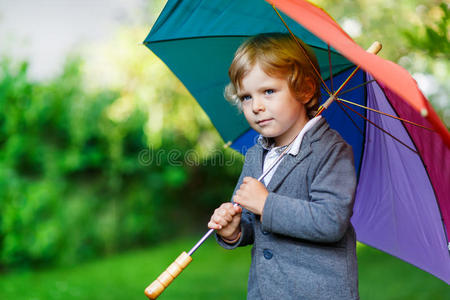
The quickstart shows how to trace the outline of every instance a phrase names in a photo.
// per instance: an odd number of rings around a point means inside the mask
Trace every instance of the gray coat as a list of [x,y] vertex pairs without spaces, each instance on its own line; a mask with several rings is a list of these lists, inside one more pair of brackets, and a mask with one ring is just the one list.
[[[244,209],[241,220],[241,239],[232,245],[226,243],[216,235],[219,245],[227,249],[253,244],[247,299],[359,299],[355,233],[350,221],[354,200],[356,181],[351,147],[344,141],[338,133],[330,128],[323,118],[305,134],[298,154],[294,156],[289,154],[284,157],[267,187],[269,193],[264,208],[261,222],[260,217]],[[262,174],[264,148],[257,144],[248,150],[242,172],[235,190],[239,188],[245,175],[257,178]]]

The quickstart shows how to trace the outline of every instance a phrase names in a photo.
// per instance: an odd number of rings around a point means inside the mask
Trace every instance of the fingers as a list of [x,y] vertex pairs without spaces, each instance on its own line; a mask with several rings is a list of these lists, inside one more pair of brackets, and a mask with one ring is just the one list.
[[242,204],[240,203],[240,199],[239,195],[235,194],[233,197],[233,202],[237,203],[238,204]]
[[[238,206],[235,206],[231,203],[225,203],[215,210],[208,224],[208,227],[212,229],[219,230],[220,230],[227,226],[232,222],[236,215],[241,213],[242,209]],[[239,223],[240,221],[240,216],[239,218]]]
[[236,202],[234,206],[233,204],[233,208],[235,212],[235,214],[236,214],[240,215],[242,212],[242,208],[243,207],[239,206]]
[[222,226],[218,224],[217,224],[211,220],[212,221],[208,222],[208,228],[216,230],[221,230],[222,228]]
[[[213,220],[214,222],[223,226],[225,226],[230,222],[231,222],[233,217],[232,216],[228,211],[221,210],[219,209],[213,216]],[[233,213],[234,215],[234,212]]]
[[237,213],[238,213],[234,204],[230,202],[226,202],[228,203],[223,203],[215,212],[219,213],[218,214],[218,215],[226,217],[230,216],[232,217]]
[[253,180],[255,179],[252,177],[247,176],[243,178],[243,183],[248,183],[252,181]]
[[246,198],[243,192],[239,192],[241,193],[236,193],[233,197],[233,202],[235,202],[235,203],[239,205],[237,206],[245,207],[244,199]]
[[233,197],[233,201],[235,202],[239,202],[235,200],[238,199],[245,197],[245,194],[248,193],[246,184],[244,182],[240,187],[235,193]]
[[240,185],[238,190],[236,191],[235,195],[241,196],[247,191],[253,187],[255,181],[258,182],[255,178],[246,176],[248,177],[244,177],[243,180],[242,184]]
[[[235,228],[240,226],[241,216],[241,214],[237,214],[232,220],[229,225],[229,227]],[[242,211],[241,207],[240,210]]]

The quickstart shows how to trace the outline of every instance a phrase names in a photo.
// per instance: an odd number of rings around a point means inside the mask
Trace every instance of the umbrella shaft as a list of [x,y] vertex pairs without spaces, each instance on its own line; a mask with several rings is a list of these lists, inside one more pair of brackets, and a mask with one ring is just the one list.
[[[296,139],[292,140],[288,146],[272,164],[258,179],[258,181],[262,182],[262,181],[267,174],[280,162],[283,157],[290,149],[293,143],[293,142]],[[214,231],[214,229],[210,229],[194,246],[188,253],[189,256],[191,256],[203,243]],[[238,205],[234,202],[234,206]]]
[[189,256],[191,256],[202,244],[214,231],[214,229],[210,229],[197,243],[188,253]]

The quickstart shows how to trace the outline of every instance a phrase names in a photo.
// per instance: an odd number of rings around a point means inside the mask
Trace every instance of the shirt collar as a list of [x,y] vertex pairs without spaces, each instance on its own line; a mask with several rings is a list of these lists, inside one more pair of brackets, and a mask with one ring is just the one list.
[[[322,117],[323,116],[317,116],[308,121],[299,133],[293,142],[293,144],[291,148],[288,153],[292,155],[297,155],[300,149],[301,144],[303,137],[307,131],[311,129]],[[269,151],[273,150],[277,152],[279,155],[287,146],[288,145],[276,147],[272,138],[268,138],[261,135],[259,135],[257,142],[258,144],[262,146],[262,148]]]

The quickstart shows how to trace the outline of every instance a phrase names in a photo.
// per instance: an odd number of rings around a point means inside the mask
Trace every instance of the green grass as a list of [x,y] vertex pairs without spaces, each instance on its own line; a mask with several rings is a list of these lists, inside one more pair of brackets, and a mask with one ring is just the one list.
[[[196,242],[196,237],[189,239],[181,239],[146,250],[136,251],[103,259],[69,268],[61,268],[32,272],[21,272],[0,275],[0,299],[28,300],[37,299],[51,300],[56,299],[93,299],[146,299],[143,293],[145,287],[153,281],[182,251],[187,250]],[[245,299],[250,251],[249,247],[227,252],[215,244],[214,239],[210,238],[193,256],[193,261],[162,295],[159,299]],[[450,293],[448,285],[425,272],[379,251],[361,245],[358,249],[360,290],[361,299],[450,299]]]
[[359,286],[360,295],[362,300],[395,299],[422,300],[446,300],[450,299],[450,287],[444,282],[428,273],[392,256],[380,251],[364,245],[358,244]]

